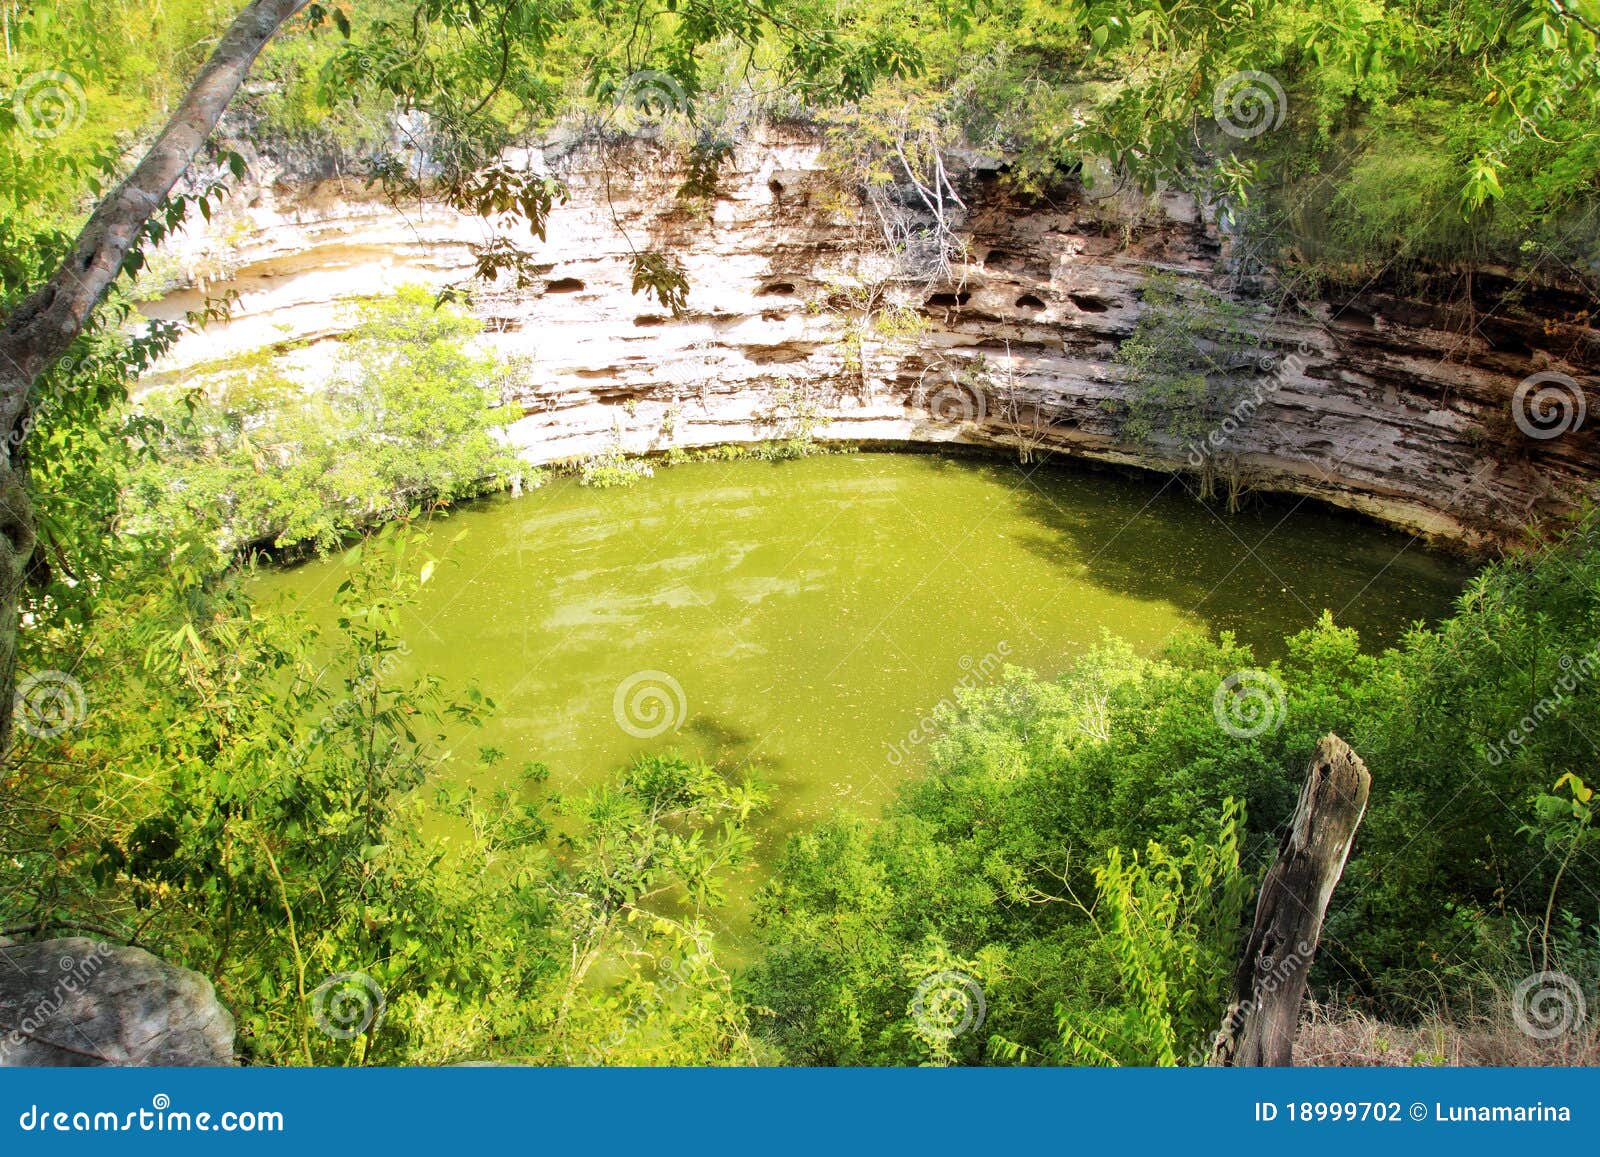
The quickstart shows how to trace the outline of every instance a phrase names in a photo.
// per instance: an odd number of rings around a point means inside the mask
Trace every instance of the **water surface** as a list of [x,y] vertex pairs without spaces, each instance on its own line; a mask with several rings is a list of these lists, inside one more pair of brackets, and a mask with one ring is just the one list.
[[[908,454],[851,454],[780,463],[746,461],[675,466],[630,490],[592,490],[564,478],[526,495],[459,512],[435,531],[437,552],[460,530],[468,532],[427,587],[405,633],[414,662],[459,686],[474,680],[500,707],[479,741],[505,749],[510,768],[529,758],[546,762],[560,791],[596,782],[639,752],[675,746],[731,766],[750,765],[772,790],[773,808],[761,825],[764,845],[835,808],[874,812],[926,751],[904,740],[955,685],[991,676],[1002,660],[1053,674],[1110,631],[1148,652],[1185,625],[1233,631],[1266,659],[1281,653],[1283,636],[1312,624],[1325,607],[1373,647],[1392,642],[1410,621],[1440,617],[1466,577],[1465,565],[1366,521],[1295,500],[1263,502],[1236,516],[1221,516],[1193,501],[1179,480]],[[343,570],[331,560],[264,577],[263,588],[297,592],[307,615],[321,617]],[[617,719],[617,689],[631,679],[634,698]]]

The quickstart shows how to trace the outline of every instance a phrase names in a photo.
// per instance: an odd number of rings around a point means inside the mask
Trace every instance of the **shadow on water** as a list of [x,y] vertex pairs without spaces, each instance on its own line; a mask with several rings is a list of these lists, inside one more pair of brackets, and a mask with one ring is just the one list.
[[762,750],[764,736],[733,725],[723,718],[703,713],[693,716],[684,724],[678,737],[682,748],[725,772],[749,772],[752,778],[769,789],[782,784],[788,772],[786,761],[774,753]]
[[1030,466],[970,459],[949,459],[939,469],[984,471],[1006,487],[1033,529],[1013,536],[1019,547],[1063,570],[1068,578],[1139,599],[1170,604],[1204,622],[1212,632],[1231,631],[1252,644],[1263,659],[1282,654],[1282,636],[1313,625],[1326,609],[1340,626],[1356,628],[1369,651],[1395,644],[1414,620],[1432,622],[1450,614],[1455,596],[1475,569],[1471,561],[1429,549],[1421,539],[1310,498],[1254,493],[1238,513],[1199,500],[1192,480],[1166,474],[1122,472],[1065,460]]

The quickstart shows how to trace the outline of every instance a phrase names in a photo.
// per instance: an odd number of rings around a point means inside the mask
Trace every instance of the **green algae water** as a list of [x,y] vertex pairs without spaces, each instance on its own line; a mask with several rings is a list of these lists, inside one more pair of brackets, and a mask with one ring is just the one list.
[[[731,768],[749,767],[773,796],[758,833],[767,857],[785,834],[836,809],[873,813],[925,756],[929,713],[957,687],[998,678],[1005,662],[1054,674],[1110,632],[1149,652],[1185,626],[1233,631],[1265,660],[1327,609],[1372,647],[1394,642],[1411,621],[1442,616],[1469,573],[1463,563],[1426,550],[1410,537],[1312,504],[1272,500],[1230,517],[1198,505],[1177,480],[912,454],[836,454],[778,463],[744,460],[671,466],[630,490],[591,490],[569,480],[458,512],[434,530],[433,552],[446,555],[404,632],[412,664],[443,676],[454,689],[474,681],[500,708],[473,741],[505,750],[509,768],[528,758],[548,763],[557,792],[597,783],[638,753],[675,747]],[[261,593],[293,592],[307,617],[332,619],[328,600],[345,573],[336,559],[263,576]]]

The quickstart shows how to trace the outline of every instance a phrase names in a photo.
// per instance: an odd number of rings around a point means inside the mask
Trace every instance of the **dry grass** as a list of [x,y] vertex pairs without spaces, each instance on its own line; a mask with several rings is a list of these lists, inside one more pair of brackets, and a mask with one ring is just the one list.
[[1296,1040],[1295,1065],[1379,1067],[1392,1066],[1600,1066],[1600,1027],[1594,1018],[1546,1042],[1526,1035],[1515,1024],[1508,1004],[1493,1015],[1465,1021],[1431,1017],[1412,1027],[1385,1023],[1351,1007],[1309,1003]]

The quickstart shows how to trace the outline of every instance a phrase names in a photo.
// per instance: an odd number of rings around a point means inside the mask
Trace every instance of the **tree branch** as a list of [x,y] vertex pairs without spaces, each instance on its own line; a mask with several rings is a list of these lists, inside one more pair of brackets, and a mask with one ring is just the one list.
[[17,307],[0,331],[0,430],[11,431],[24,409],[30,389],[80,334],[94,310],[119,275],[144,226],[195,159],[263,47],[310,0],[252,0],[227,29],[177,109],[131,174],[96,206],[68,258],[44,284]]

